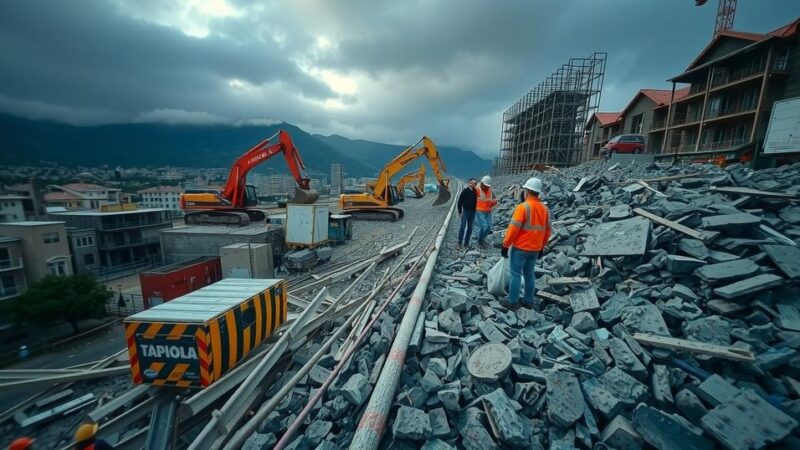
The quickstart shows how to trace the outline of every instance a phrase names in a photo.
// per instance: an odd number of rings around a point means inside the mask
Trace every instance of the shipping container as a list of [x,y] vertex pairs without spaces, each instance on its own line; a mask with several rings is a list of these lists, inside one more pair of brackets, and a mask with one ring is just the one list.
[[287,319],[287,296],[285,279],[224,279],[214,284],[128,317],[124,320],[124,325],[133,382],[165,386],[204,388],[218,380],[240,362],[243,358],[275,332]]
[[144,307],[146,309],[176,298],[216,282],[223,278],[220,257],[206,256],[144,272],[139,275]]
[[329,205],[323,205],[287,204],[287,215],[285,231],[286,235],[286,243],[291,246],[306,246],[313,247],[328,240]]
[[351,215],[332,214],[329,218],[328,239],[334,243],[341,243],[352,239],[352,225],[353,223]]

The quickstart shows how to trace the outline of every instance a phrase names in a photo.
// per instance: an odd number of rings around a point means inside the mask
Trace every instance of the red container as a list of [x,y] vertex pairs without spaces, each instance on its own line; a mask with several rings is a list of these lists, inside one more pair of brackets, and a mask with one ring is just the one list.
[[158,269],[140,273],[140,283],[142,291],[144,308],[146,309],[179,297],[216,282],[222,279],[220,257],[206,256],[183,262],[162,267]]

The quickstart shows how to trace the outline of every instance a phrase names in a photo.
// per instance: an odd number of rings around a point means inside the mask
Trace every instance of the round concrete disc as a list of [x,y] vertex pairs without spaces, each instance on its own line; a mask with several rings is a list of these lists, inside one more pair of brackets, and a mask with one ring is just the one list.
[[470,356],[468,363],[468,370],[472,376],[479,380],[489,382],[496,382],[509,372],[512,362],[512,354],[509,348],[505,345],[501,343],[487,343],[477,348]]

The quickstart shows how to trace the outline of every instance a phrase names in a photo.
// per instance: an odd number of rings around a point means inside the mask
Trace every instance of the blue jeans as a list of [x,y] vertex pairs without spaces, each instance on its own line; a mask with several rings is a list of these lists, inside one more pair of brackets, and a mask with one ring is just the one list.
[[524,278],[524,291],[523,304],[527,306],[532,306],[534,302],[535,282],[534,268],[537,260],[538,251],[526,251],[511,247],[509,254],[510,264],[509,296],[508,303],[514,305],[518,303],[520,291],[520,277]]
[[463,210],[461,215],[460,226],[458,234],[458,241],[459,245],[469,246],[469,244],[473,228],[475,217],[475,211],[471,211]]
[[483,243],[485,238],[491,233],[492,221],[492,212],[485,212],[477,211],[476,214],[476,218],[478,225],[478,242]]

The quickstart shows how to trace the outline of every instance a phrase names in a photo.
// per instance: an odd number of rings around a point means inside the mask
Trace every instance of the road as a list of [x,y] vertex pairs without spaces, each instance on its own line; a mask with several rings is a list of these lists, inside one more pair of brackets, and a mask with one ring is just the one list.
[[[98,360],[116,353],[125,348],[124,332],[121,324],[117,323],[107,331],[77,343],[72,347],[53,353],[36,356],[6,368],[11,369],[51,369],[64,368]],[[40,391],[37,387],[29,389],[16,389],[12,391],[5,390],[0,392],[0,411],[4,411],[14,405]]]

